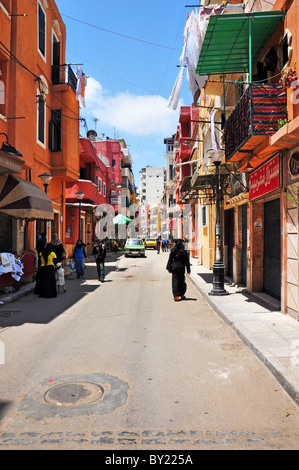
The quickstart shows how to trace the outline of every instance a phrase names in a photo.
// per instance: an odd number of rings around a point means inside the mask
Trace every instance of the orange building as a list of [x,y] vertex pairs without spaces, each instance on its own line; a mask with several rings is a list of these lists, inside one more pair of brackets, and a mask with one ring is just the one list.
[[[3,183],[0,187],[0,226],[4,226],[11,239],[10,244],[0,247],[0,251],[9,251],[16,254],[35,248],[36,233],[46,231],[48,242],[56,232],[64,243],[65,227],[65,184],[79,179],[79,103],[76,96],[77,78],[70,66],[65,65],[66,29],[54,0],[38,0],[29,2],[25,0],[1,0],[0,5],[0,145],[7,140],[11,146],[19,150],[22,156],[18,169],[9,171],[2,165],[1,170],[2,184],[8,172],[13,179],[19,178],[24,179],[22,205],[11,191],[9,203],[14,203],[14,212],[5,209],[3,203]],[[49,186],[44,186],[40,175],[45,173],[51,175]],[[0,157],[5,158],[5,152],[0,153]]]

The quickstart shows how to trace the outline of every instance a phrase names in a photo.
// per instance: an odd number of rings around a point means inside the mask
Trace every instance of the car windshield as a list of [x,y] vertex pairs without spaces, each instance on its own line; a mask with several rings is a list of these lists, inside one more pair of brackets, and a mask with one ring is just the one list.
[[126,245],[143,245],[143,244],[142,240],[136,239],[129,239],[128,241],[127,239]]
[[146,241],[155,241],[155,239],[146,239]]

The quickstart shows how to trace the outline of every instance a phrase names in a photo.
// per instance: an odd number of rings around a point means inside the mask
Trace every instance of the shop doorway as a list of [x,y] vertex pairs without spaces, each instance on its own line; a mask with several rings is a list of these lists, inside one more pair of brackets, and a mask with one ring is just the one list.
[[281,299],[281,232],[280,209],[280,199],[274,200],[264,204],[264,251],[263,280],[264,292],[279,300]]
[[0,252],[7,252],[12,253],[13,251],[13,242],[12,238],[13,236],[12,217],[6,214],[2,213],[0,213]]
[[227,270],[227,274],[228,276],[233,278],[233,258],[234,238],[234,209],[229,209],[227,212],[228,232],[228,255]]
[[246,204],[241,206],[242,222],[242,238],[241,259],[241,281],[244,286],[248,285],[247,284],[247,206]]

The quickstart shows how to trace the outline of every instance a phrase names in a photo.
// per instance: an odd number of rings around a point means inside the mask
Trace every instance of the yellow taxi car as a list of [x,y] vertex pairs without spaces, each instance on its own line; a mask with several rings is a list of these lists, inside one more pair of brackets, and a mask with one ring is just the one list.
[[146,240],[145,238],[144,244],[145,248],[154,248],[155,250],[156,246],[156,239],[151,238],[147,238]]

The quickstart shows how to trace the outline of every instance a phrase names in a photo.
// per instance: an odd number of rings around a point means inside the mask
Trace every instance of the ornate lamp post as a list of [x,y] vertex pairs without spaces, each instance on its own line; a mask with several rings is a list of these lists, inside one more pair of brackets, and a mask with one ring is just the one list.
[[47,189],[50,182],[53,177],[51,174],[47,173],[42,173],[44,174],[39,175],[39,179],[40,177],[44,186],[45,192],[47,195]]
[[84,192],[78,191],[79,192],[75,193],[76,196],[79,201],[79,237],[77,238],[81,239],[81,203],[83,198],[85,194]]
[[224,267],[222,253],[221,233],[220,212],[220,178],[219,169],[224,152],[222,149],[218,150],[209,149],[208,152],[211,156],[214,164],[216,168],[216,217],[215,240],[215,261],[213,267],[213,289],[209,293],[209,295],[227,295],[230,293],[225,290],[224,285]]

